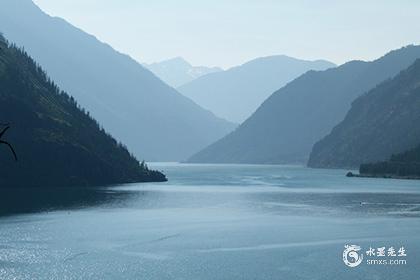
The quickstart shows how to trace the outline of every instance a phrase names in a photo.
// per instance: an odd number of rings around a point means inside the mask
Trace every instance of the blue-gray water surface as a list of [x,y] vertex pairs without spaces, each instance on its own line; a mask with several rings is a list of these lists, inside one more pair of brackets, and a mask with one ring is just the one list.
[[[288,279],[420,279],[420,181],[358,178],[346,178],[344,170],[319,170],[293,166],[155,164],[151,166],[167,173],[170,182],[125,185],[91,189],[51,190],[4,190],[0,192],[0,279]],[[380,260],[404,259],[406,263],[394,264],[367,264],[369,247],[404,248],[406,257],[374,257]],[[357,267],[347,267],[343,261],[344,245],[358,245],[362,248],[358,253],[364,255],[364,260]]]

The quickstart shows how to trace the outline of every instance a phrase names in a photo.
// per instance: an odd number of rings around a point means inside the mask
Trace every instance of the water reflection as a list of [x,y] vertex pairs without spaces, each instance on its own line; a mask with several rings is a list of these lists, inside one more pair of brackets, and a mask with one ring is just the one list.
[[[420,247],[420,190],[416,181],[346,178],[340,170],[315,170],[298,167],[266,166],[221,166],[170,165],[161,167],[171,180],[161,184],[137,184],[91,189],[43,189],[0,191],[0,211],[1,215],[39,211],[52,211],[32,214],[0,217],[0,279],[78,279],[82,278],[107,279],[327,279],[417,279]],[[365,248],[387,246],[405,246],[409,251],[408,265],[403,266],[361,266],[351,271],[341,262],[344,244],[356,244]]]
[[101,188],[61,188],[55,189],[51,188],[23,189],[0,189],[0,216],[16,214],[58,210],[83,208],[92,206],[103,205],[109,207],[123,207],[126,202],[132,197],[142,195],[137,192],[127,191],[118,191],[103,187]]

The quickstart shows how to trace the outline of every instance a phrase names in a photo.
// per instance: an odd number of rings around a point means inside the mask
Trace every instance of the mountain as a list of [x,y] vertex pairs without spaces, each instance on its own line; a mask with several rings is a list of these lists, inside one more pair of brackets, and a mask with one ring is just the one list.
[[357,167],[361,164],[386,160],[393,154],[400,153],[413,148],[420,143],[420,60],[417,60],[414,64],[391,80],[387,80],[354,101],[344,120],[334,128],[330,134],[314,145],[308,165],[312,167]]
[[44,13],[31,0],[1,0],[0,5],[0,29],[9,40],[24,48],[46,71],[51,78],[64,90],[68,92],[102,124],[114,137],[126,144],[135,155],[146,160],[175,161],[183,159],[221,137],[233,129],[234,125],[214,116],[211,112],[205,110],[164,83],[152,73],[128,56],[120,53],[88,34],[57,17],[51,17]]
[[193,66],[181,57],[174,58],[159,62],[150,64],[142,64],[162,80],[169,85],[175,88],[192,81],[204,75],[211,73],[223,71],[221,68],[217,67]]
[[225,71],[208,74],[178,88],[180,92],[194,101],[201,106],[211,111],[220,117],[236,123],[241,123],[253,113],[269,95],[297,77],[311,69],[316,70],[324,70],[328,68],[335,67],[333,63],[321,60],[312,61],[300,60],[282,55],[259,58],[248,62],[242,65],[231,68]]
[[1,145],[0,168],[0,187],[26,187],[89,186],[122,183],[156,181],[166,181],[165,176],[159,172],[150,170],[144,164],[140,164],[127,150],[123,145],[119,143],[103,130],[93,118],[76,104],[73,98],[62,91],[49,79],[45,73],[26,53],[7,43],[4,38],[0,35],[0,120],[11,123],[11,128],[5,131],[1,138],[12,145],[11,151],[15,150],[18,158],[17,163],[5,145]]
[[420,144],[415,148],[407,151],[396,155],[392,155],[390,159],[385,161],[373,163],[362,164],[359,170],[361,176],[372,177],[378,177],[401,178],[411,178],[420,179]]
[[313,145],[329,133],[333,127],[342,120],[349,109],[353,100],[386,79],[394,76],[414,62],[420,55],[420,46],[409,46],[391,52],[373,62],[352,61],[335,68],[322,71],[309,71],[273,94],[259,107],[257,111],[236,130],[192,157],[188,161],[195,162],[253,163],[306,163]]

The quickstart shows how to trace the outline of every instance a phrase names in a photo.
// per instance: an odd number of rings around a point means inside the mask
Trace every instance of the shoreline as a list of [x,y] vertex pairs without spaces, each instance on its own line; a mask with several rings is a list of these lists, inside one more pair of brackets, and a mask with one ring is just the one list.
[[350,177],[369,178],[374,178],[393,179],[414,180],[420,180],[420,176],[401,176],[390,174],[357,174],[350,172],[349,171],[346,175],[346,177]]

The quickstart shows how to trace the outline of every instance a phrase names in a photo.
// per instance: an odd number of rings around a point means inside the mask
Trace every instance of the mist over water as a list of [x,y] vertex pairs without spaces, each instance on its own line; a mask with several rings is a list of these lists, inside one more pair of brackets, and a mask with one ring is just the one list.
[[[92,189],[60,190],[39,190],[29,193],[27,203],[17,203],[23,197],[9,190],[1,190],[0,245],[0,279],[264,279],[415,279],[418,272],[420,241],[420,192],[417,181],[347,178],[344,170],[318,170],[294,166],[153,164],[152,168],[163,170],[170,180],[166,183],[135,184]],[[363,247],[404,246],[407,250],[407,265],[391,266],[361,264],[355,268],[346,267],[341,259],[345,244],[356,244]]]

